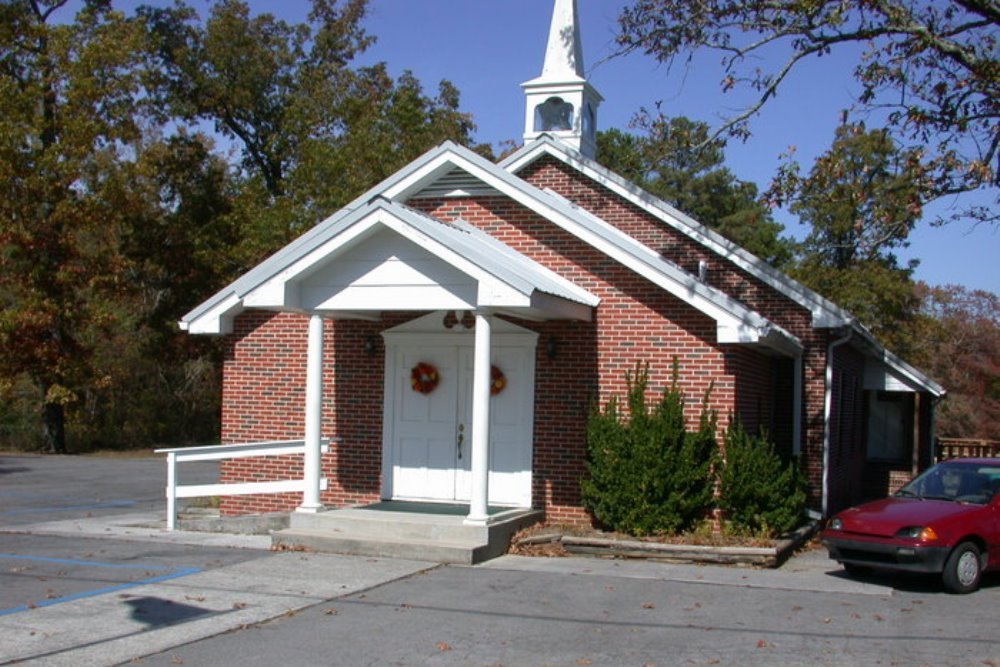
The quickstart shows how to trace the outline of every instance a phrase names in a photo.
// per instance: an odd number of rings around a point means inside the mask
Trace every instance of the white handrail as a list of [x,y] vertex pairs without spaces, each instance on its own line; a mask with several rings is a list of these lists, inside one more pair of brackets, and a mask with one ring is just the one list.
[[[178,485],[177,464],[185,462],[232,459],[250,457],[306,454],[306,447],[303,439],[194,447],[158,449],[154,452],[167,454],[167,481],[166,488],[167,510],[167,530],[176,529],[176,502],[178,498],[201,497],[219,495],[240,495],[294,492],[301,493],[305,492],[305,480],[300,479],[259,482],[247,482],[223,484]],[[329,452],[330,439],[321,439],[321,453]],[[320,479],[321,490],[327,490],[327,479]]]

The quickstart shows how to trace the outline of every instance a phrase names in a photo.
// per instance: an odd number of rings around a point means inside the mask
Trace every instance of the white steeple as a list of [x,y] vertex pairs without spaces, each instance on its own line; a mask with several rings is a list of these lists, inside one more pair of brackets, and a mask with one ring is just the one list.
[[546,133],[555,136],[592,159],[596,154],[596,118],[597,108],[603,99],[584,77],[584,66],[576,0],[555,0],[547,47],[541,76],[521,84],[526,96],[525,130],[524,139],[527,143]]

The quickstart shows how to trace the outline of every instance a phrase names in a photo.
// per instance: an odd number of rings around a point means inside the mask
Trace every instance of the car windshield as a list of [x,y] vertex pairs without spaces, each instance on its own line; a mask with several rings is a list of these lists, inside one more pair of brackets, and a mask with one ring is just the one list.
[[995,465],[984,465],[971,463],[945,462],[932,467],[900,489],[896,494],[898,496],[951,501],[964,503],[987,504],[1000,489],[1000,461]]

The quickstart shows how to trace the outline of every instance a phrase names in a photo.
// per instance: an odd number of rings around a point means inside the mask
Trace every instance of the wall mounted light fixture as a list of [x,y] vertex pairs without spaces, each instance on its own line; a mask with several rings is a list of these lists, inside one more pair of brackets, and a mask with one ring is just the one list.
[[546,353],[549,360],[553,360],[556,358],[558,351],[558,339],[554,336],[549,336],[546,345]]
[[365,354],[369,357],[374,357],[378,349],[378,343],[376,335],[369,334],[364,341],[364,350]]

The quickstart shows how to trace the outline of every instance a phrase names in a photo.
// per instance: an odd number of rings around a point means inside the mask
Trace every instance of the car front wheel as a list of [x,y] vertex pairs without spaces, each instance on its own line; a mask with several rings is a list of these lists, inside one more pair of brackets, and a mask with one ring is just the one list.
[[942,575],[945,588],[951,592],[962,594],[973,592],[978,589],[982,573],[980,551],[976,545],[970,542],[964,542],[955,548],[946,561]]

